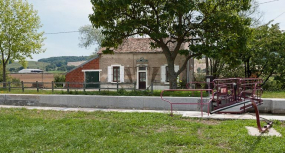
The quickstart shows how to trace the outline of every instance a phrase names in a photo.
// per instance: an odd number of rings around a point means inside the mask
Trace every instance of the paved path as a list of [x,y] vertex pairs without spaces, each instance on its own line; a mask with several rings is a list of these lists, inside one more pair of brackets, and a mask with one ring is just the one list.
[[[128,113],[135,112],[145,112],[164,113],[170,113],[170,111],[158,110],[140,110],[120,109],[110,109],[90,108],[76,108],[56,107],[47,107],[27,106],[20,106],[4,105],[0,105],[0,108],[24,108],[29,109],[46,110],[65,111],[79,111],[92,112],[96,111],[113,112],[111,111],[120,112],[130,112]],[[213,114],[208,116],[208,114],[207,113],[203,113],[203,117],[201,118],[223,119],[256,119],[254,113],[252,114],[254,115],[246,114],[242,114],[238,115],[232,114]],[[189,117],[200,118],[201,116],[201,112],[197,111],[174,111],[174,114],[182,115],[184,117]],[[260,116],[269,120],[276,120],[285,121],[285,115],[278,115],[264,114],[260,115]]]

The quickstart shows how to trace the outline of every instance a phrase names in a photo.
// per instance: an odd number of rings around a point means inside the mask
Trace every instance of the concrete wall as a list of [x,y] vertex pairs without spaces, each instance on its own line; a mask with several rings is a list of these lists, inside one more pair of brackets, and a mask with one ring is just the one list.
[[[0,97],[0,105],[5,105],[28,106],[44,106],[67,107],[74,107],[97,108],[110,108],[133,109],[138,109],[161,110],[170,110],[170,104],[166,102],[161,100],[160,97],[148,97],[140,96],[142,97],[130,96],[109,96],[71,95],[29,95],[25,94],[21,95],[7,94],[2,94]],[[285,114],[285,99],[264,99],[264,104],[259,107],[259,111],[262,113]],[[195,103],[200,102],[200,98],[192,97],[179,98],[177,97],[168,97],[167,100],[178,103]],[[173,109],[181,111],[200,111],[200,105],[174,105]],[[207,108],[205,105],[202,109],[206,112]],[[207,98],[202,101],[205,102],[209,102]]]

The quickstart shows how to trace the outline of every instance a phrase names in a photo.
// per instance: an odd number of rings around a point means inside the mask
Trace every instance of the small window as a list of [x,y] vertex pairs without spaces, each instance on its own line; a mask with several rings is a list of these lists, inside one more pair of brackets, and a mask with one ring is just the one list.
[[113,82],[120,82],[120,67],[118,66],[114,67],[113,68]]
[[139,70],[146,70],[146,67],[144,65],[143,67],[139,67]]
[[164,81],[169,82],[169,78],[168,74],[169,76],[168,71],[168,66],[165,67],[166,76],[166,80]]

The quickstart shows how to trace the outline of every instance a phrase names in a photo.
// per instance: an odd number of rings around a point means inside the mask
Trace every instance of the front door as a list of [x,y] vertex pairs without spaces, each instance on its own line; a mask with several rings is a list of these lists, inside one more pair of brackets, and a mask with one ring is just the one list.
[[[88,83],[99,83],[99,72],[97,71],[95,72],[85,72],[85,80],[86,78],[85,82]],[[100,84],[86,84],[86,88],[99,88],[100,86]]]
[[146,72],[139,72],[139,89],[146,89]]

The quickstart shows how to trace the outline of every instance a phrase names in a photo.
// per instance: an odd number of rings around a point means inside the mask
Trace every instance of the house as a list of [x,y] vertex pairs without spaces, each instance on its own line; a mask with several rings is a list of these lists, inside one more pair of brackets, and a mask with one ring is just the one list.
[[[169,85],[167,71],[168,71],[168,67],[165,55],[162,52],[162,48],[151,48],[150,43],[152,39],[146,38],[129,38],[122,43],[119,47],[113,50],[115,54],[103,54],[102,52],[106,48],[101,48],[98,52],[98,57],[84,63],[66,74],[66,81],[69,82],[99,82],[107,88],[113,88],[118,82],[122,87],[126,88],[135,84],[135,89],[145,89],[149,87],[153,82],[154,86],[154,89],[167,89]],[[175,61],[175,70],[177,71],[182,65],[185,60],[185,55],[178,55]],[[179,80],[186,80],[186,69],[179,76]],[[187,49],[188,45],[184,43],[181,49]],[[89,78],[92,72],[94,76],[92,81],[91,81],[92,77]]]

